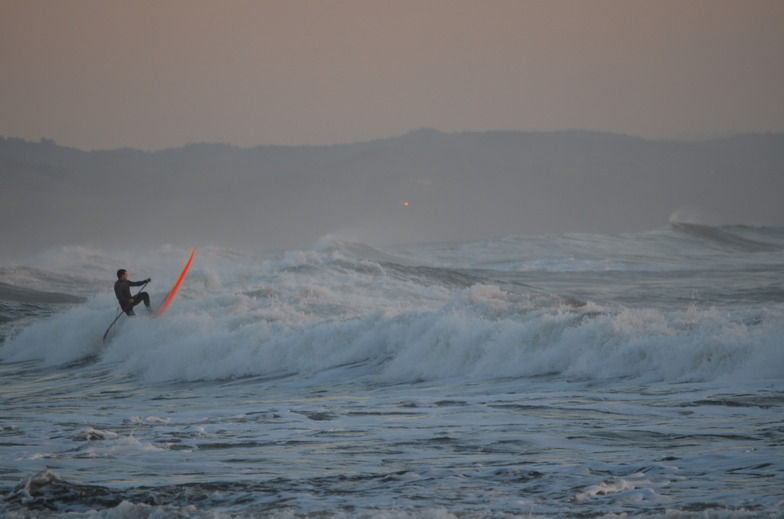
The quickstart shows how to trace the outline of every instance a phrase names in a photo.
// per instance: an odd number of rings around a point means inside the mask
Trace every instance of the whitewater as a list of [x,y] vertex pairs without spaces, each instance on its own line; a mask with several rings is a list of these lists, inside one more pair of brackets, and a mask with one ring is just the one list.
[[330,235],[306,250],[266,251],[200,246],[178,297],[162,318],[121,318],[104,342],[101,336],[118,311],[112,288],[117,268],[127,268],[131,280],[153,278],[146,289],[159,305],[186,261],[191,249],[168,246],[130,253],[87,246],[59,248],[0,267],[0,516],[11,518],[404,518],[567,517],[770,518],[784,515],[784,228],[676,224],[643,233],[501,236],[483,240],[376,247]]

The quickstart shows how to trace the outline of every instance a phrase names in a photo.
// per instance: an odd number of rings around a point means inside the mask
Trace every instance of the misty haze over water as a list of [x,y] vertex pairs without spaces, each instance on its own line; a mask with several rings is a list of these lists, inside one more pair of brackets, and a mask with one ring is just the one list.
[[784,225],[784,209],[780,200],[784,187],[784,134],[752,134],[700,142],[650,141],[621,135],[582,131],[546,133],[496,132],[446,134],[425,128],[398,137],[346,145],[239,148],[223,144],[196,144],[153,152],[125,149],[87,152],[59,146],[49,139],[33,142],[10,138],[0,139],[0,232],[3,238],[2,261],[57,246],[86,244],[134,250],[169,244],[184,246],[216,245],[249,249],[308,247],[327,234],[372,244],[473,239],[509,234],[520,235],[577,232],[615,233],[663,228],[671,218],[708,224]]

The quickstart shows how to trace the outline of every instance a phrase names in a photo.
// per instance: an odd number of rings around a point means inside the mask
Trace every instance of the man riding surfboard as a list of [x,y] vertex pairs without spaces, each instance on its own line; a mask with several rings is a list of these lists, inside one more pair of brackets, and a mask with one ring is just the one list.
[[151,278],[141,281],[128,281],[128,272],[124,269],[117,270],[117,280],[114,286],[115,294],[123,311],[129,316],[134,316],[135,314],[133,307],[143,302],[147,308],[148,312],[152,313],[149,295],[145,292],[141,292],[134,297],[131,293],[130,287],[141,286],[151,281]]

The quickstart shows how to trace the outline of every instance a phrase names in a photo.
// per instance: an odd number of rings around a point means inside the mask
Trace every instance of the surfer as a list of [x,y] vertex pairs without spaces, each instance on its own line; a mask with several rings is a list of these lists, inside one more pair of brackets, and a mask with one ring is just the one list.
[[135,297],[131,295],[130,287],[140,286],[150,282],[151,278],[141,281],[128,281],[128,272],[124,269],[119,269],[117,272],[118,281],[114,285],[115,294],[123,311],[129,316],[134,316],[135,314],[133,307],[143,302],[147,308],[148,312],[152,312],[149,295],[145,292],[139,292]]

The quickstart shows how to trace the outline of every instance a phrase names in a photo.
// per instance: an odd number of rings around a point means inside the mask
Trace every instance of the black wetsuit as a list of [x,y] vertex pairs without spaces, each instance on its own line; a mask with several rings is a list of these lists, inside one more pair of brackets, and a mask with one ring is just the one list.
[[[122,309],[130,316],[135,315],[133,307],[143,302],[149,311],[151,308],[149,295],[145,292],[141,292],[134,297],[131,293],[130,287],[145,285],[146,281],[136,281],[138,282],[118,280],[114,286],[114,291]],[[134,301],[130,302],[133,297]]]

